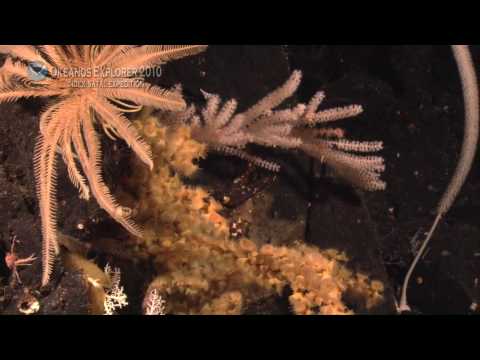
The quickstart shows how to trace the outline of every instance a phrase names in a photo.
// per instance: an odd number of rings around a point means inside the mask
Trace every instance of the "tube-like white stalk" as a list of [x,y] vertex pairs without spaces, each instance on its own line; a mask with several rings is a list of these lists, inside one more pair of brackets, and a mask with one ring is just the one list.
[[477,78],[471,55],[467,45],[451,45],[452,49],[458,68],[461,80],[464,99],[465,117],[464,136],[460,158],[452,178],[437,208],[437,216],[420,249],[416,255],[408,271],[403,284],[401,298],[399,306],[399,311],[410,311],[407,299],[407,290],[410,278],[418,262],[431,239],[436,228],[441,219],[449,210],[461,189],[471,168],[475,155],[477,147],[479,130],[479,99]]

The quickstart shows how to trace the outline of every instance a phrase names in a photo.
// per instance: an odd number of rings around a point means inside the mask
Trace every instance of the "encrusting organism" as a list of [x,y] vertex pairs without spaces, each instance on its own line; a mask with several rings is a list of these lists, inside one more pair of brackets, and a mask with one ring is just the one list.
[[402,288],[401,298],[399,306],[399,311],[410,311],[410,307],[407,300],[407,290],[410,278],[417,264],[424,252],[433,235],[438,224],[452,206],[465,181],[472,166],[477,147],[479,132],[479,98],[477,77],[469,49],[467,45],[451,45],[460,75],[464,99],[465,119],[464,137],[460,157],[453,176],[445,192],[442,197],[436,210],[436,217],[421,247],[417,253],[406,275]]
[[252,143],[265,146],[289,149],[299,149],[325,163],[334,169],[337,175],[362,189],[372,191],[385,189],[385,183],[379,178],[385,168],[384,159],[380,156],[369,155],[382,150],[383,144],[379,141],[354,141],[345,139],[343,130],[338,128],[312,128],[317,125],[324,125],[343,119],[354,117],[363,112],[362,106],[354,105],[323,110],[317,110],[326,96],[323,92],[317,92],[307,104],[298,104],[293,107],[279,110],[275,109],[293,95],[299,87],[302,75],[300,71],[294,71],[288,80],[257,103],[242,113],[236,113],[238,103],[234,98],[222,104],[219,96],[203,92],[207,102],[205,107],[199,113],[193,105],[184,112],[166,115],[164,121],[169,124],[182,122],[191,127],[192,138],[207,145],[210,150],[214,150],[237,156],[272,171],[280,171],[280,166],[274,163],[249,154],[243,150],[245,146]]
[[[29,45],[0,45],[0,53],[6,54],[7,58],[0,70],[0,103],[15,101],[20,98],[37,97],[55,97],[55,101],[49,105],[40,117],[40,133],[36,142],[34,159],[37,190],[42,224],[43,246],[42,260],[43,264],[42,286],[49,282],[55,257],[59,252],[56,229],[56,155],[59,148],[72,182],[79,190],[82,199],[89,199],[91,192],[102,208],[134,235],[141,236],[140,230],[131,219],[131,210],[117,203],[104,183],[101,173],[101,151],[96,126],[101,126],[109,137],[123,139],[150,169],[153,165],[150,149],[122,113],[138,111],[144,105],[164,110],[175,111],[185,110],[186,105],[179,91],[163,89],[145,82],[143,71],[169,61],[196,54],[205,50],[205,45],[146,45],[142,46],[128,45],[70,45],[66,46],[54,45],[33,46]],[[85,178],[77,167],[76,156],[82,167]]]
[[289,300],[293,312],[297,314],[349,314],[353,311],[343,300],[350,295],[361,304],[359,308],[369,309],[383,303],[383,284],[365,275],[348,270],[342,257],[334,252],[321,251],[317,248],[300,243],[290,246],[257,245],[251,239],[243,238],[238,241],[230,239],[230,227],[227,220],[221,215],[222,206],[202,188],[184,185],[182,177],[193,175],[198,168],[193,160],[205,156],[207,146],[193,139],[191,127],[183,125],[166,127],[161,125],[161,119],[151,117],[134,121],[136,128],[151,145],[154,156],[154,169],[150,173],[134,158],[132,175],[127,185],[135,194],[119,194],[123,201],[135,203],[134,211],[144,230],[144,236],[140,238],[132,237],[121,245],[130,256],[138,259],[153,260],[157,274],[146,290],[146,302],[153,291],[167,301],[165,312],[169,314],[241,314],[252,304],[266,297],[281,295],[287,286],[292,290]]

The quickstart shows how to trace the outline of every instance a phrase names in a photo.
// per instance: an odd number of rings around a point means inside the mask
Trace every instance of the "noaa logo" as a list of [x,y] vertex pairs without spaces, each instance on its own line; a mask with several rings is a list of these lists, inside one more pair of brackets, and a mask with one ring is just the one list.
[[28,72],[29,78],[33,81],[39,81],[43,80],[47,77],[48,73],[48,70],[44,64],[39,62],[30,62],[28,66]]

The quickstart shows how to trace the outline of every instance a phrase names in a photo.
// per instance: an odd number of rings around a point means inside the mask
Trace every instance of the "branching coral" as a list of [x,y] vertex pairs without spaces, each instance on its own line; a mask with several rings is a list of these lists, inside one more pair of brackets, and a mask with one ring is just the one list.
[[[289,149],[299,149],[332,167],[339,176],[344,178],[354,185],[369,191],[382,190],[386,187],[380,176],[385,169],[383,157],[370,155],[381,150],[384,145],[379,141],[354,141],[345,139],[343,130],[336,128],[311,128],[317,125],[322,125],[359,115],[363,110],[359,104],[323,110],[318,110],[326,95],[322,92],[317,92],[307,104],[298,104],[291,108],[276,110],[279,106],[294,94],[300,85],[302,75],[300,71],[294,71],[288,80],[257,103],[242,113],[236,113],[238,102],[233,99],[228,101],[221,107],[221,98],[217,95],[204,93],[207,104],[198,114],[194,106],[177,116],[177,122],[183,121],[191,126],[193,138],[215,150],[238,156],[273,171],[279,171],[279,165],[248,154],[242,150],[247,144],[254,143],[259,145]],[[172,123],[172,116],[168,116],[168,122]]]
[[111,281],[111,286],[107,290],[106,295],[104,301],[104,307],[105,315],[114,315],[118,310],[123,308],[128,305],[127,297],[122,286],[120,285],[121,279],[121,272],[119,268],[116,268],[112,270],[109,264],[107,264],[104,270],[105,273]]
[[157,315],[165,315],[165,306],[166,302],[161,296],[156,289],[151,290],[145,297],[143,306],[144,310],[144,314],[152,316]]
[[89,309],[89,313],[95,315],[113,315],[118,310],[128,305],[127,297],[121,285],[121,273],[119,268],[112,269],[108,263],[103,271],[92,261],[75,252],[65,251],[62,254],[63,263],[67,270],[80,272],[83,276],[84,284],[88,291]]
[[146,293],[156,291],[167,301],[166,312],[180,314],[240,314],[251,304],[265,297],[281,294],[285,287],[290,287],[293,292],[289,299],[293,311],[298,314],[348,314],[352,312],[343,300],[345,294],[355,289],[365,295],[368,289],[372,307],[383,299],[381,287],[372,288],[370,281],[360,280],[346,268],[339,259],[310,246],[301,244],[291,247],[258,246],[249,239],[230,240],[228,221],[220,214],[221,206],[202,189],[184,186],[180,175],[190,175],[195,171],[194,159],[205,154],[206,147],[192,139],[191,128],[186,126],[168,127],[159,126],[155,118],[133,122],[139,131],[151,145],[154,156],[154,168],[151,173],[137,164],[131,180],[138,191],[138,218],[143,224],[145,231],[143,238],[130,238],[130,245],[136,255],[154,260],[158,275],[150,285]]

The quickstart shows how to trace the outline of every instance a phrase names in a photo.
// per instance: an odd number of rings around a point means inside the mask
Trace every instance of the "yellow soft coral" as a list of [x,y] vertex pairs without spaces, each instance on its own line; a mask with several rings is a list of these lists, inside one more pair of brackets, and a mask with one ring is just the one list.
[[[141,239],[130,239],[136,253],[152,258],[156,266],[158,275],[150,285],[147,292],[156,291],[167,300],[167,313],[186,314],[240,314],[251,304],[265,297],[281,294],[285,287],[289,286],[293,292],[289,299],[294,312],[298,314],[349,314],[353,312],[343,302],[343,294],[358,283],[354,275],[345,268],[341,258],[322,253],[316,248],[299,243],[292,247],[266,245],[259,247],[250,239],[230,240],[228,222],[221,214],[222,207],[202,188],[185,186],[181,176],[190,176],[198,169],[193,160],[205,156],[205,146],[191,139],[189,128],[184,126],[162,127],[154,117],[149,116],[146,120],[136,120],[135,125],[151,144],[154,154],[154,171],[148,172],[136,165],[131,180],[138,192],[139,204],[137,211],[145,229],[145,236]],[[369,289],[369,281],[360,283]]]

